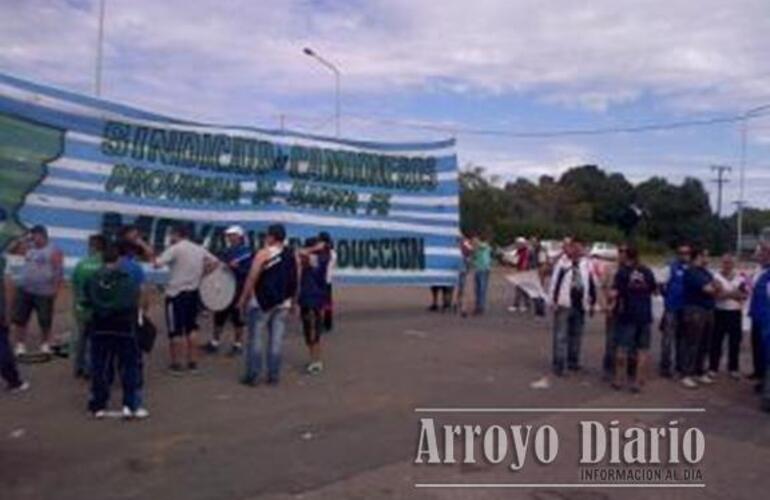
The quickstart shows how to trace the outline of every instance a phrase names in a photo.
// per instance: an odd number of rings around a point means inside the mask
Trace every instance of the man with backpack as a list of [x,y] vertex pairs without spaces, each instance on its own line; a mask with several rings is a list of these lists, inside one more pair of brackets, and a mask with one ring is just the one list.
[[282,346],[286,317],[293,298],[296,294],[298,279],[296,258],[291,248],[285,245],[286,231],[282,224],[275,224],[268,227],[264,247],[257,252],[239,300],[239,307],[243,310],[249,308],[249,327],[245,355],[245,370],[241,381],[244,385],[253,386],[259,382],[262,366],[262,331],[267,330],[267,382],[272,385],[279,383],[282,353]]
[[133,277],[120,266],[119,254],[116,247],[110,246],[103,251],[103,267],[89,278],[84,287],[85,301],[91,313],[88,324],[91,347],[91,363],[92,377],[91,392],[88,408],[96,419],[107,417],[107,409],[110,397],[110,387],[116,364],[120,367],[119,371],[123,390],[122,411],[123,418],[145,418],[150,414],[140,404],[139,390],[141,385],[141,353],[136,337],[140,295],[139,288]]

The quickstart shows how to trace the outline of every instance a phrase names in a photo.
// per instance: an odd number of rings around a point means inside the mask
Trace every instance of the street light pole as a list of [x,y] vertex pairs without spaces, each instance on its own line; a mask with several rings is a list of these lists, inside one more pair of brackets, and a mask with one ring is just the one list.
[[106,0],[100,0],[99,20],[98,27],[97,48],[96,53],[94,90],[97,97],[101,97],[102,87],[102,71],[103,49],[104,31],[105,9]]
[[736,254],[740,256],[743,246],[743,215],[745,204],[745,174],[747,159],[747,145],[749,129],[749,120],[763,111],[770,109],[770,105],[763,105],[751,109],[745,112],[742,117],[741,124],[740,166],[739,177],[739,198],[737,202],[737,225]]
[[341,71],[332,63],[318,54],[309,47],[304,47],[303,53],[313,58],[330,70],[331,70],[335,78],[335,133],[336,137],[340,138],[341,103]]

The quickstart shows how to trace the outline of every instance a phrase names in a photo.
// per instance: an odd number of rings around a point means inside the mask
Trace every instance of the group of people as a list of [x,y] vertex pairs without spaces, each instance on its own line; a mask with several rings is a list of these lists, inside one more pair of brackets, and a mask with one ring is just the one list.
[[557,376],[581,369],[581,346],[586,317],[600,307],[606,313],[603,370],[606,378],[615,389],[629,388],[633,392],[640,391],[649,377],[653,322],[653,295],[662,294],[664,309],[661,324],[659,375],[668,378],[676,377],[684,387],[692,389],[713,384],[717,377],[727,343],[727,372],[732,379],[741,379],[739,357],[743,331],[743,314],[746,303],[751,320],[753,371],[748,377],[757,381],[757,391],[763,394],[763,407],[770,411],[770,384],[767,380],[767,365],[770,361],[770,243],[762,243],[757,250],[759,269],[751,276],[736,269],[736,258],[730,254],[722,255],[719,270],[711,271],[708,250],[685,244],[678,247],[676,258],[669,264],[665,275],[658,279],[652,269],[643,263],[634,245],[619,246],[617,262],[614,266],[599,266],[587,256],[580,239],[565,240],[563,253],[556,261],[546,287],[548,300],[553,309],[552,371]]
[[[233,339],[228,352],[230,356],[243,356],[244,364],[240,382],[253,387],[264,379],[270,385],[280,381],[282,350],[287,315],[294,309],[300,314],[303,332],[309,355],[307,374],[319,374],[324,367],[321,355],[321,335],[332,329],[332,274],[336,258],[331,237],[325,231],[296,248],[287,245],[285,228],[279,224],[268,226],[262,247],[255,252],[241,226],[230,226],[225,232],[226,246],[216,255],[191,240],[186,225],[178,225],[171,229],[169,245],[159,254],[145,241],[135,226],[124,227],[115,239],[97,233],[88,239],[88,255],[77,263],[72,274],[73,315],[75,329],[68,350],[76,377],[90,380],[88,409],[97,419],[108,416],[110,391],[117,374],[123,389],[121,417],[141,419],[150,416],[144,401],[144,354],[153,348],[155,331],[149,315],[152,298],[143,263],[166,271],[163,305],[169,342],[169,373],[178,375],[199,370],[199,351],[217,354],[222,346],[224,330],[229,322],[233,328]],[[27,357],[26,329],[34,311],[41,330],[40,355],[49,357],[55,349],[51,333],[55,302],[63,281],[63,255],[49,239],[46,227],[36,226],[10,246],[9,251],[23,257],[23,263],[15,280],[12,314],[14,348],[5,318],[5,282],[0,290],[0,373],[12,392],[27,390],[30,384],[20,377],[16,359]],[[206,344],[198,346],[199,318],[202,311],[199,290],[205,277],[219,267],[228,269],[235,282],[235,291],[229,306],[214,313],[212,336]],[[0,277],[5,275],[5,259],[0,256]],[[268,348],[263,355],[263,336]]]
[[[299,245],[287,245],[285,227],[277,223],[268,227],[261,247],[255,251],[242,227],[232,226],[225,231],[226,246],[216,255],[190,239],[185,224],[171,229],[169,246],[157,255],[135,226],[124,227],[115,239],[96,234],[88,238],[89,255],[78,262],[72,273],[73,313],[75,331],[69,349],[75,376],[90,379],[88,408],[97,419],[106,416],[112,382],[118,375],[123,386],[122,417],[146,418],[149,414],[144,403],[144,352],[151,350],[154,338],[149,312],[152,301],[143,264],[168,271],[163,302],[169,342],[169,373],[176,375],[198,371],[200,350],[216,355],[223,347],[225,326],[231,322],[234,335],[227,354],[244,358],[240,382],[248,386],[279,383],[286,321],[291,309],[298,309],[309,357],[307,374],[322,372],[321,337],[332,328],[332,273],[336,259],[332,239],[325,231]],[[581,369],[581,347],[586,318],[600,308],[605,314],[605,353],[602,365],[605,377],[615,389],[641,390],[649,377],[653,331],[653,295],[662,294],[664,307],[661,323],[659,375],[669,378],[676,377],[683,386],[692,389],[715,383],[727,342],[727,372],[734,380],[741,377],[739,357],[743,331],[743,311],[748,304],[754,370],[750,377],[757,381],[765,409],[770,410],[770,266],[770,243],[761,243],[756,254],[760,268],[751,276],[737,270],[734,255],[723,255],[717,272],[709,269],[709,252],[683,243],[661,278],[646,265],[633,245],[620,245],[615,263],[589,258],[580,239],[565,239],[561,255],[547,263],[551,269],[543,289],[553,314],[552,372],[559,377]],[[64,255],[50,241],[45,227],[36,226],[8,249],[24,258],[17,276],[11,318],[16,345],[12,348],[6,319],[5,286],[0,287],[0,373],[11,391],[23,391],[30,387],[20,376],[14,359],[27,355],[26,329],[34,312],[42,334],[40,352],[49,356],[53,350],[51,333],[55,301],[63,282]],[[473,314],[484,314],[492,259],[491,243],[482,234],[460,239],[461,265],[456,286],[433,286],[432,311],[455,309],[465,317],[469,312],[466,284],[472,275],[475,295]],[[236,287],[228,307],[214,313],[212,336],[204,346],[198,344],[201,298],[198,292],[205,277],[219,267],[230,270]],[[0,256],[0,275],[4,274],[5,260]]]
[[[432,301],[427,310],[435,312],[439,311],[444,312],[453,310],[466,318],[470,312],[475,315],[483,315],[487,307],[487,293],[489,285],[489,278],[492,265],[492,248],[487,235],[479,233],[459,238],[459,248],[461,257],[456,286],[447,285],[431,286]],[[466,294],[469,278],[473,279],[473,302],[470,301],[470,296]],[[439,306],[439,296],[441,296],[441,303]]]

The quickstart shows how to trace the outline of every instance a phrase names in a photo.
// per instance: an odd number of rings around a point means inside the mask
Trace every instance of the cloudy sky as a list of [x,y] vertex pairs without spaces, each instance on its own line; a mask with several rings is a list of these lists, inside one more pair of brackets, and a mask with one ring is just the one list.
[[[613,0],[584,2],[543,0],[107,0],[103,96],[181,117],[237,124],[277,127],[283,114],[286,127],[333,135],[333,77],[328,70],[301,52],[308,45],[339,66],[343,75],[343,135],[385,140],[457,137],[459,162],[483,165],[503,179],[557,173],[574,164],[595,163],[638,181],[657,174],[679,182],[686,174],[711,180],[710,164],[739,164],[740,152],[739,125],[731,124],[633,134],[520,138],[515,134],[545,131],[624,127],[735,115],[770,102],[770,3],[766,0]],[[99,0],[0,0],[0,71],[84,92],[93,92]],[[752,205],[770,208],[770,115],[750,121],[747,163],[747,199]],[[726,206],[737,199],[737,168],[725,192]]]

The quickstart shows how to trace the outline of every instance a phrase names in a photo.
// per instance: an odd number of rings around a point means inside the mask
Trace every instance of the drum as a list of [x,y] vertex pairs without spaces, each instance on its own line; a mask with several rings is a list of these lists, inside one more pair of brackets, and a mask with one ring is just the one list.
[[225,310],[235,298],[236,288],[236,279],[232,271],[224,265],[220,265],[211,272],[204,276],[201,282],[199,290],[201,301],[206,308],[215,312]]

